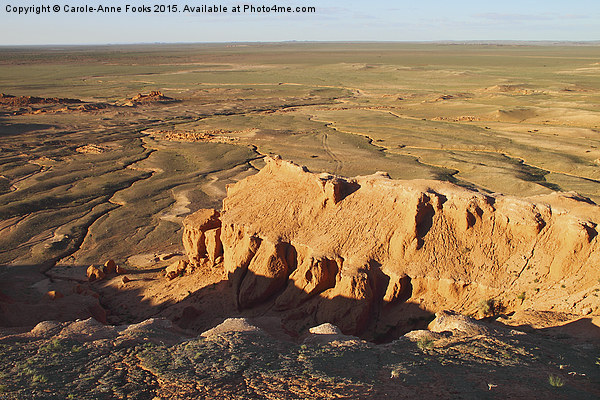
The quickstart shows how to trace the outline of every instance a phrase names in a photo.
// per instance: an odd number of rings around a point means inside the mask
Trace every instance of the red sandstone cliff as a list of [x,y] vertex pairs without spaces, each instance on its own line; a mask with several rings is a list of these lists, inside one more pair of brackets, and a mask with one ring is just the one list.
[[422,317],[424,309],[429,312],[452,309],[465,313],[482,312],[481,303],[493,299],[498,310],[508,311],[524,309],[585,314],[598,313],[599,298],[600,256],[596,227],[600,219],[600,207],[573,193],[560,193],[523,199],[495,194],[486,194],[443,182],[419,180],[395,181],[383,174],[346,179],[324,174],[314,174],[299,166],[277,159],[267,159],[267,165],[257,174],[230,186],[221,213],[214,210],[200,210],[185,219],[184,243],[192,265],[207,264],[225,271],[233,286],[238,307],[244,310],[265,303],[282,312],[288,325],[298,329],[329,321],[348,333],[359,333],[368,327],[380,333]]

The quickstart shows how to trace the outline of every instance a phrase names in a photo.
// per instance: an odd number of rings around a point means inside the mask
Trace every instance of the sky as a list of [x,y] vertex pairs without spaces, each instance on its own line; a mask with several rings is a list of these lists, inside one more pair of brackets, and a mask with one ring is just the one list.
[[[105,0],[0,0],[0,45],[93,44],[134,43],[225,42],[328,41],[467,41],[519,40],[580,41],[600,40],[600,0],[504,0],[500,1],[472,0],[416,0],[408,1],[372,0],[368,1],[350,0],[239,0],[133,0],[127,1]],[[231,12],[233,7],[245,4],[257,6],[316,7],[315,13]],[[98,13],[64,12],[64,6],[122,6],[122,13]],[[155,5],[177,5],[177,12],[168,13],[125,12],[125,5],[137,7],[147,4],[152,11]],[[196,7],[204,5],[229,7],[226,13],[199,13],[182,11],[186,5]],[[49,12],[18,14],[16,7],[26,7],[47,5]],[[56,5],[60,12],[51,11]]]

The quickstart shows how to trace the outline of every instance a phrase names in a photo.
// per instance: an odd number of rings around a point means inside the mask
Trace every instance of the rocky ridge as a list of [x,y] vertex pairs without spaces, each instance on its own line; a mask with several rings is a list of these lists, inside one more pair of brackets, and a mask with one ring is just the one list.
[[89,102],[78,99],[53,97],[49,98],[45,98],[33,96],[18,96],[2,93],[0,93],[0,115],[7,115],[11,116],[24,115],[49,114],[80,112],[97,112],[108,109],[112,109],[122,107],[132,107],[154,105],[169,104],[179,101],[166,95],[159,91],[151,91],[147,94],[139,93],[133,97],[113,102]]

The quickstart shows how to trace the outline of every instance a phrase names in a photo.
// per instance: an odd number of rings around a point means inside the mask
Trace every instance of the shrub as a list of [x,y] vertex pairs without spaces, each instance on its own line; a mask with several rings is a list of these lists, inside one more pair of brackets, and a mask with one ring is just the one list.
[[563,386],[565,382],[564,381],[561,377],[553,375],[550,375],[549,378],[549,384],[553,387],[558,388]]
[[46,376],[37,374],[32,377],[32,381],[35,383],[46,383],[48,382],[48,378]]
[[488,316],[493,315],[496,309],[496,304],[494,299],[486,299],[488,300],[481,301],[478,306],[479,312],[482,316]]
[[63,345],[59,339],[56,338],[39,347],[41,352],[54,353],[62,352],[64,350],[64,346]]
[[433,340],[429,338],[421,338],[417,341],[417,345],[418,347],[421,351],[425,351],[433,348],[434,346],[434,340]]

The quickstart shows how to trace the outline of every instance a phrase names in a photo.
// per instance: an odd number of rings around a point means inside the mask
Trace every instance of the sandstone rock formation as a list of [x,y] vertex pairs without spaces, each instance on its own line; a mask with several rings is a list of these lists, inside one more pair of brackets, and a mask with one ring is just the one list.
[[184,260],[180,260],[172,264],[165,269],[165,276],[169,279],[174,279],[179,276],[180,276],[185,273],[188,263]]
[[86,273],[87,277],[90,282],[97,280],[101,280],[105,278],[106,274],[104,273],[103,269],[92,265],[87,268],[87,269]]
[[64,294],[63,294],[59,291],[52,290],[47,292],[47,297],[52,300],[56,300],[62,298],[64,298]]
[[89,103],[78,99],[68,98],[61,98],[55,97],[47,98],[32,96],[16,96],[8,94],[0,93],[0,114],[16,116],[17,115],[26,115],[49,114],[75,112],[89,112],[107,109],[111,105],[104,103]]
[[266,165],[260,172],[229,187],[222,211],[201,210],[187,217],[184,223],[184,243],[192,268],[201,265],[223,270],[231,282],[239,309],[251,309],[262,303],[271,303],[283,316],[288,327],[299,330],[325,322],[333,323],[347,334],[357,334],[368,328],[376,335],[384,335],[394,329],[408,331],[416,320],[426,320],[431,313],[447,309],[475,315],[482,301],[493,300],[499,312],[526,309],[575,313],[598,313],[600,299],[594,295],[600,286],[600,255],[597,235],[600,207],[574,193],[556,193],[524,199],[475,191],[444,182],[419,180],[396,182],[383,173],[349,179],[323,174],[310,173],[307,169],[279,159],[266,158]]
[[43,98],[32,96],[16,96],[4,93],[0,93],[0,105],[17,106],[25,106],[35,104],[75,104],[82,103],[82,101],[78,99],[62,98],[52,97],[54,98]]
[[305,337],[303,343],[306,344],[312,343],[314,344],[319,343],[342,342],[358,342],[361,340],[354,336],[344,335],[338,327],[329,323],[325,323],[318,326],[309,329],[309,335]]
[[443,311],[436,313],[436,318],[428,325],[429,331],[441,333],[439,332],[456,331],[461,332],[472,336],[489,333],[491,330],[482,323],[478,322],[472,318],[454,312]]
[[221,222],[219,218],[220,214],[215,210],[208,210],[200,210],[187,217],[183,222],[185,233],[183,239],[184,247],[191,263],[196,264],[200,262],[204,257],[214,262],[222,252],[220,237],[221,229]]
[[106,261],[103,266],[99,267],[91,265],[87,268],[86,273],[89,283],[97,280],[101,280],[109,276],[117,274],[117,275],[124,274],[127,272],[124,268],[117,265],[115,261],[111,259]]
[[127,106],[132,106],[148,104],[157,103],[167,103],[177,101],[171,97],[165,96],[161,91],[152,91],[147,94],[138,93],[136,96],[132,97],[129,101],[124,104]]
[[117,265],[114,260],[109,260],[107,261],[106,261],[103,268],[103,272],[107,275],[112,274],[117,272]]

